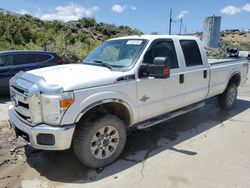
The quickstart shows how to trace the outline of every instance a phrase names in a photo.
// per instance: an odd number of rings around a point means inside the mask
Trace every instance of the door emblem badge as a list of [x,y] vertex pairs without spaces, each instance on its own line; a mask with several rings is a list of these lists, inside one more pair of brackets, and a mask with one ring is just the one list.
[[140,101],[145,102],[149,99],[151,98],[147,96],[145,94],[140,100]]

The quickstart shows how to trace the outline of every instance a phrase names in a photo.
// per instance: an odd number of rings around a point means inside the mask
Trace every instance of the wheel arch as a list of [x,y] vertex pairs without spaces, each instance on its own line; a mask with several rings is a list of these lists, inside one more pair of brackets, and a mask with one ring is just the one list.
[[237,87],[240,85],[241,81],[241,74],[238,72],[234,74],[230,77],[228,84],[233,83],[235,83]]
[[241,81],[241,76],[240,72],[236,71],[238,72],[234,72],[229,76],[225,89],[224,87],[224,92],[230,84],[235,83],[237,87],[240,85]]
[[[108,112],[114,115],[115,115],[125,122],[126,125],[129,126],[132,124],[133,124],[133,112],[128,103],[121,99],[113,98],[108,98],[110,99],[105,99],[97,101],[91,104],[82,110],[77,117],[75,121],[76,124],[89,114],[94,112],[100,108],[103,108]],[[122,110],[122,114],[121,112]]]

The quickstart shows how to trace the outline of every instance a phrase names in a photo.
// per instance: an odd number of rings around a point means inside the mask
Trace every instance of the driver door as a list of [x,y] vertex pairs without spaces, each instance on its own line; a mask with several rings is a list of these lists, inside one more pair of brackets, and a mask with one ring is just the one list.
[[139,71],[139,78],[137,81],[137,98],[139,109],[139,117],[140,121],[146,120],[159,115],[175,110],[183,106],[184,102],[185,94],[185,88],[184,83],[181,83],[181,75],[182,69],[179,63],[178,58],[176,53],[174,41],[170,39],[158,39],[153,42],[149,48],[149,50],[145,53],[143,63],[152,64],[155,57],[167,57],[170,62],[170,77],[165,79],[158,79],[151,77],[145,77],[141,76]]

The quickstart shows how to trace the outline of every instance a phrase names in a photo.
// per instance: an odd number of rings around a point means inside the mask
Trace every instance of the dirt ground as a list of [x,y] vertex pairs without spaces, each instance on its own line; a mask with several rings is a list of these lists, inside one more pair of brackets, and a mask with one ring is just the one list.
[[250,82],[248,81],[247,85],[239,88],[239,97],[236,105],[234,109],[228,112],[224,112],[219,109],[216,104],[216,99],[212,99],[208,101],[206,106],[194,111],[148,129],[141,131],[130,131],[127,144],[125,150],[119,160],[105,168],[96,170],[88,168],[81,164],[75,156],[72,150],[62,151],[44,151],[36,150],[13,138],[9,126],[7,114],[7,110],[10,103],[7,97],[0,97],[0,187],[78,187],[82,186],[87,187],[151,187],[155,186],[160,187],[250,187],[250,116]]

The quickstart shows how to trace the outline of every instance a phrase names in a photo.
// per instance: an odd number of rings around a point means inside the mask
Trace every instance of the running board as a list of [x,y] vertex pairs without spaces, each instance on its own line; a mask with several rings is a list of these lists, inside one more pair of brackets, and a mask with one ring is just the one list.
[[205,105],[205,102],[201,102],[199,103],[193,104],[188,106],[172,112],[162,115],[158,116],[142,122],[134,125],[138,128],[136,129],[144,129],[160,123],[168,120],[178,116],[189,112],[201,107]]

